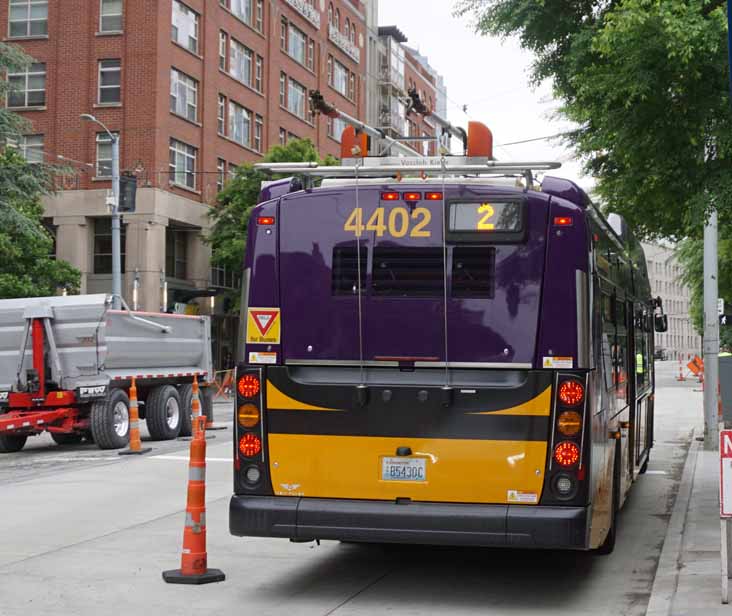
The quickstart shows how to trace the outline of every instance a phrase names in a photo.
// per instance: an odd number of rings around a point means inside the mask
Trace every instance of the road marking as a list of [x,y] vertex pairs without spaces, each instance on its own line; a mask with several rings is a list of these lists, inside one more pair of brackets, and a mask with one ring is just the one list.
[[[156,456],[152,456],[148,459],[166,460],[189,461],[189,456],[163,455],[158,455]],[[207,457],[205,462],[224,462],[231,463],[233,462],[232,458],[213,458]]]
[[645,474],[652,475],[666,475],[667,473],[666,471],[660,470],[647,470]]

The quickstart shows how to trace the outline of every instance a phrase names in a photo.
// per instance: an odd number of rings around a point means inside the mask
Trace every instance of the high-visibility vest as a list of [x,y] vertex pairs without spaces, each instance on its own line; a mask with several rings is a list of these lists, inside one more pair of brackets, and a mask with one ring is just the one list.
[[732,356],[732,353],[728,352],[721,352],[720,354],[719,352],[719,357],[725,357]]
[[639,374],[643,374],[644,372],[643,358],[643,354],[641,353],[637,353],[636,356],[636,373]]

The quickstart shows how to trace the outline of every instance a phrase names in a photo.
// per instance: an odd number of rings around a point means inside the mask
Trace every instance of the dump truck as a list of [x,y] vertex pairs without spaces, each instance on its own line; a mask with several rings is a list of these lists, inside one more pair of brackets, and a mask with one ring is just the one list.
[[113,310],[111,296],[103,294],[88,295],[0,300],[0,453],[16,452],[23,448],[28,437],[47,431],[60,446],[79,443],[84,439],[92,440],[102,449],[118,449],[128,445],[130,423],[128,391],[134,377],[137,386],[140,417],[145,419],[152,440],[167,440],[191,434],[191,412],[194,376],[201,386],[201,408],[212,419],[212,393],[208,384],[213,378],[209,317],[132,311],[123,302],[123,309]]

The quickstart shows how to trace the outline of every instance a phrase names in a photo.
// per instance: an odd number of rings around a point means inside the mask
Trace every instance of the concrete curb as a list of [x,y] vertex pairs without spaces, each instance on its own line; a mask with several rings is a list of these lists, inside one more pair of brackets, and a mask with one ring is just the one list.
[[652,588],[646,616],[669,616],[677,589],[683,546],[683,542],[694,479],[695,470],[701,443],[695,439],[692,432],[692,440],[686,458],[678,491],[664,541]]

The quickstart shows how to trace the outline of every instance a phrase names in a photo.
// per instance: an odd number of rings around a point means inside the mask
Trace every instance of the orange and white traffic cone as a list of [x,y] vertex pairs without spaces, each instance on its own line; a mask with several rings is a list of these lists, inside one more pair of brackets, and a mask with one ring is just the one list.
[[681,356],[679,359],[679,375],[676,380],[679,381],[686,381],[685,377],[683,373],[683,366]]
[[168,583],[197,585],[225,581],[225,574],[217,569],[209,569],[207,565],[206,533],[205,484],[206,460],[205,420],[201,417],[193,418],[193,437],[190,448],[189,477],[182,555],[180,569],[162,572],[163,579]]
[[139,418],[137,394],[136,381],[135,377],[132,377],[130,389],[129,400],[130,404],[129,409],[129,448],[119,452],[118,455],[140,455],[152,451],[152,448],[142,448],[139,429]]
[[202,416],[200,398],[200,393],[197,375],[194,374],[192,386],[191,406],[192,424],[193,429],[192,433],[195,438],[196,431],[199,424],[197,420]]

